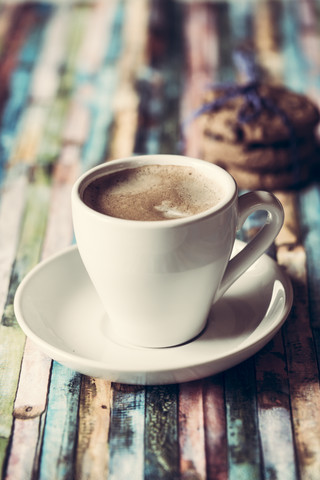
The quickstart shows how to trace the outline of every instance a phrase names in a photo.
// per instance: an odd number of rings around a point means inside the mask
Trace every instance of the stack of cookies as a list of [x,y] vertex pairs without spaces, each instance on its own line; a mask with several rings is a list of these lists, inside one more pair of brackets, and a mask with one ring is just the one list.
[[203,135],[201,144],[202,150],[202,158],[223,167],[233,175],[241,189],[265,189],[269,190],[290,188],[305,182],[308,178],[318,150],[315,131],[320,118],[318,108],[305,96],[291,91],[282,86],[278,86],[266,84],[258,84],[253,87],[253,97],[250,89],[235,91],[224,89],[213,89],[206,94],[205,103],[209,107],[202,109],[204,113],[198,117]]

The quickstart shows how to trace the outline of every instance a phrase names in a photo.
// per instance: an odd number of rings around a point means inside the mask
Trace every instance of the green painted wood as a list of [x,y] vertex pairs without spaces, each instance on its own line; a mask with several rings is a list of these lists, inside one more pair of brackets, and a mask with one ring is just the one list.
[[5,386],[0,403],[1,430],[0,434],[2,448],[0,456],[2,469],[5,459],[11,431],[13,406],[19,375],[25,340],[25,336],[17,325],[13,309],[13,302],[16,289],[22,279],[30,269],[38,263],[40,256],[44,232],[46,225],[50,189],[46,172],[41,169],[36,169],[30,172],[30,184],[28,190],[25,212],[21,227],[21,234],[14,266],[12,272],[7,299],[1,322],[1,342],[3,346],[1,350],[0,384]]
[[60,78],[58,91],[56,96],[51,104],[48,114],[48,118],[39,149],[37,155],[38,162],[42,164],[53,164],[57,159],[63,144],[62,136],[66,119],[72,100],[71,96],[75,85],[76,77],[76,64],[88,18],[89,7],[84,5],[73,5],[66,18],[68,23],[66,35],[65,56],[64,54],[63,63],[60,67],[62,71]]
[[66,8],[70,11],[65,11],[65,15],[67,15],[68,21],[68,26],[66,38],[65,49],[64,62],[62,66],[62,73],[60,77],[59,93],[58,95],[69,97],[73,92],[77,67],[78,58],[84,36],[88,23],[91,7],[89,3],[83,2],[85,3],[74,4]]
[[[8,459],[7,472],[8,479],[19,480],[32,479],[34,474],[39,469],[39,460],[44,430],[44,422],[46,414],[48,385],[51,371],[51,359],[40,352],[34,344],[27,339],[22,360],[17,391],[14,403],[12,433],[10,447],[10,455]],[[48,213],[48,219],[42,249],[41,259],[47,258],[72,242],[71,210],[70,199],[71,187],[77,176],[77,164],[72,164],[70,157],[66,166],[62,157],[54,170],[52,178],[52,188],[50,194],[50,205]],[[83,470],[96,472],[96,463],[93,459],[91,464]],[[11,208],[20,198],[15,184],[16,201],[11,203]],[[81,449],[80,435],[79,431],[78,449]],[[19,195],[23,196],[22,188]],[[12,168],[15,172],[17,167]],[[87,455],[91,454],[89,449]]]
[[[7,172],[6,177],[2,185],[1,191],[0,212],[0,249],[1,253],[0,258],[1,279],[0,294],[0,311],[2,316],[2,314],[7,297],[12,267],[15,259],[17,244],[19,240],[21,218],[24,210],[28,180],[26,167],[21,165],[13,167]],[[14,210],[14,216],[12,213]]]

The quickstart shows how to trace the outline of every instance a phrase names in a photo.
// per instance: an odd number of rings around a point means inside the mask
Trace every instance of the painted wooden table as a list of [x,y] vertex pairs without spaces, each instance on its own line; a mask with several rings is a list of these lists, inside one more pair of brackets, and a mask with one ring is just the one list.
[[[84,376],[52,361],[24,336],[17,323],[13,311],[13,299],[19,282],[38,262],[74,243],[69,199],[71,186],[81,172],[103,161],[136,153],[180,153],[180,127],[183,120],[198,104],[206,82],[235,80],[232,52],[234,46],[245,41],[255,44],[262,65],[278,80],[297,91],[304,92],[320,104],[320,3],[315,0],[184,2],[169,0],[93,0],[89,1],[48,3],[0,2],[0,9],[0,311],[0,457],[2,478],[13,480],[56,479],[242,479],[320,479],[320,391],[319,380],[320,324],[320,187],[316,181],[302,189],[289,192],[276,192],[285,207],[286,221],[273,249],[273,255],[292,280],[294,295],[293,308],[283,328],[266,347],[253,357],[224,373],[190,383],[165,386],[127,386]],[[188,154],[197,156],[200,147],[198,133],[192,130],[185,148]],[[256,228],[254,221],[247,231],[249,237]]]

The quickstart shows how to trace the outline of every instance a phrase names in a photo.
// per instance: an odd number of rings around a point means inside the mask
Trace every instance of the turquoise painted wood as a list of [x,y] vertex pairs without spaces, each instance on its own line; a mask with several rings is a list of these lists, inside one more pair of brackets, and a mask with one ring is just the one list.
[[[51,6],[40,6],[34,10],[22,7],[17,14],[16,22],[17,32],[21,28],[22,34],[22,38],[18,38],[16,44],[10,45],[13,40],[9,37],[5,40],[8,42],[8,56],[3,63],[0,74],[0,79],[2,86],[3,105],[1,107],[2,112],[0,142],[0,182],[3,177],[3,170],[9,158],[19,126],[19,121],[28,100],[28,95],[32,74],[32,70],[34,66],[41,47],[41,42],[44,34],[46,23],[49,17],[51,10]],[[25,36],[26,41],[21,44]],[[7,45],[3,48],[6,52]]]
[[113,388],[113,392],[110,422],[109,449],[109,478],[115,480],[118,478],[124,478],[128,477],[139,480],[144,478],[145,432],[145,389],[142,387],[137,387],[123,386],[115,384]]
[[227,435],[228,443],[229,479],[245,479],[249,478],[262,479],[262,466],[260,460],[261,456],[258,425],[257,418],[257,408],[254,375],[254,366],[253,361],[249,360],[227,372],[225,377],[226,393],[225,391],[226,405]]
[[123,39],[121,35],[125,18],[125,7],[123,2],[116,2],[111,11],[112,16],[110,20],[109,29],[109,37],[105,46],[105,52],[99,70],[92,79],[88,78],[88,83],[94,91],[88,107],[91,117],[91,123],[89,136],[84,146],[83,163],[83,169],[85,170],[102,162],[108,154],[108,141],[110,138],[110,130],[112,126],[113,116],[113,102],[119,79],[117,68],[117,62],[122,52],[122,45]]
[[307,255],[308,294],[310,317],[310,322],[313,333],[313,337],[316,347],[317,356],[318,362],[320,357],[320,323],[319,316],[320,312],[319,297],[320,266],[319,245],[320,224],[318,216],[320,205],[320,192],[318,187],[314,186],[305,190],[300,197],[300,212],[302,223],[303,233],[304,231],[303,240]]
[[48,479],[57,478],[66,480],[73,477],[73,460],[75,455],[78,415],[78,409],[81,375],[62,366],[54,361],[52,368],[50,383],[50,388],[48,394],[48,403],[43,434],[43,439],[41,457],[39,468],[39,477],[42,479]]

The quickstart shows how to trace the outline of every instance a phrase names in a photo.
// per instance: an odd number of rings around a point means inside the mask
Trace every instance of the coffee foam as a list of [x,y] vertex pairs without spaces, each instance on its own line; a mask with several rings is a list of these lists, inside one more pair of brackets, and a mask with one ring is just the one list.
[[114,217],[132,220],[151,221],[176,219],[194,215],[210,208],[218,203],[222,197],[222,191],[218,184],[192,167],[173,165],[145,165],[105,175],[96,179],[86,187],[83,196],[84,202],[91,208],[101,213]]

